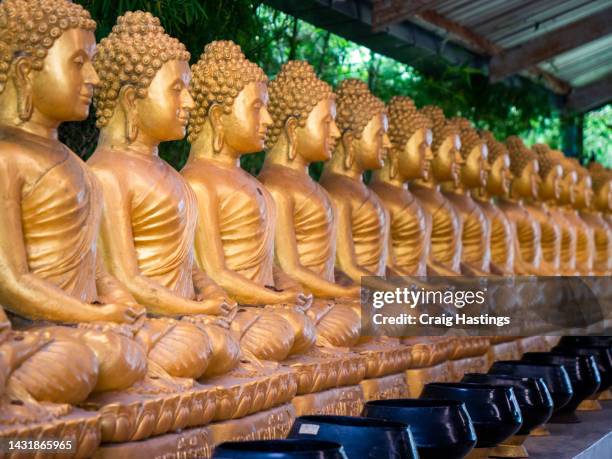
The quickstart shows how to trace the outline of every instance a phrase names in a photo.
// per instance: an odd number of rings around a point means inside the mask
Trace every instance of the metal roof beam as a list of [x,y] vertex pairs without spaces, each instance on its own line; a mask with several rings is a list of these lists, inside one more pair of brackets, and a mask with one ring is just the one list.
[[386,27],[403,21],[413,16],[426,10],[434,9],[440,2],[439,0],[372,0],[372,30],[377,33]]
[[494,82],[558,55],[612,33],[612,6],[604,10],[583,19],[551,31],[522,44],[503,51],[493,56],[489,65],[490,79]]
[[569,95],[567,99],[566,106],[569,109],[581,113],[600,107],[612,100],[612,72],[601,79],[585,86],[575,88]]

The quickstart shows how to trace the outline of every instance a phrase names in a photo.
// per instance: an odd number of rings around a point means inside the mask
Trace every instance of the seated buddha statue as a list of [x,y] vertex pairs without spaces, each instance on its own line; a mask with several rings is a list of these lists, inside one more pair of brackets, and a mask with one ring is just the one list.
[[[189,113],[194,104],[188,90],[190,77],[189,54],[181,43],[167,35],[157,19],[147,12],[129,12],[119,18],[112,32],[99,45],[94,64],[101,81],[94,95],[100,137],[98,145],[88,164],[99,182],[104,202],[99,243],[105,266],[152,315],[161,316],[152,322],[160,328],[170,316],[174,323],[192,325],[192,333],[184,356],[167,351],[164,355],[173,370],[188,365],[190,378],[201,379],[216,388],[217,404],[214,419],[236,418],[277,404],[286,399],[295,380],[285,371],[277,376],[267,376],[258,368],[238,366],[240,357],[239,336],[228,324],[235,313],[235,304],[194,262],[193,244],[197,217],[197,207],[195,195],[180,174],[158,156],[158,145],[164,141],[179,139],[185,134]],[[158,336],[153,332],[148,339],[154,343]],[[174,339],[181,343],[185,334]],[[273,383],[269,390],[261,390]]]
[[409,190],[415,197],[431,223],[431,245],[428,263],[428,269],[434,274],[446,276],[461,275],[461,251],[462,247],[461,226],[459,216],[452,205],[440,190],[440,184],[449,181],[459,184],[460,178],[460,170],[463,160],[459,152],[461,145],[458,126],[448,121],[439,107],[431,106],[426,106],[419,111],[431,121],[432,129],[432,146],[433,158],[431,162],[431,172],[426,178],[418,178],[410,182]]
[[[317,330],[307,312],[311,306],[312,295],[275,263],[274,248],[276,213],[272,196],[258,180],[240,167],[240,156],[263,150],[267,128],[273,123],[267,109],[268,96],[267,79],[261,68],[246,59],[239,46],[229,41],[217,41],[207,45],[200,59],[192,68],[191,92],[196,101],[189,125],[190,156],[181,173],[195,194],[200,217],[196,228],[195,257],[198,265],[241,306],[231,325],[249,327],[241,342],[241,348],[259,359],[286,363],[299,373],[298,394],[316,392],[336,386],[340,375],[341,383],[355,380],[355,375],[341,375],[343,363],[340,354],[326,353],[315,345]],[[355,324],[348,324],[349,332],[355,334]]]
[[[56,137],[61,122],[86,119],[93,91],[99,80],[91,62],[96,46],[94,35],[95,23],[82,7],[65,0],[28,1],[18,0],[0,3],[0,43],[5,52],[0,77],[0,218],[3,223],[0,235],[0,302],[9,313],[16,333],[26,329],[46,334],[50,340],[11,372],[6,390],[19,402],[44,403],[46,409],[56,414],[74,412],[69,405],[85,405],[102,415],[102,440],[119,441],[145,438],[152,434],[185,427],[204,418],[202,400],[187,390],[184,384],[162,377],[166,370],[174,376],[184,377],[203,365],[193,360],[184,367],[172,372],[162,354],[171,350],[178,356],[176,362],[183,363],[182,355],[192,355],[190,334],[198,330],[189,324],[183,328],[170,324],[157,331],[155,342],[150,339],[153,324],[143,321],[144,310],[124,287],[104,269],[96,249],[102,203],[99,185],[84,163]],[[176,338],[178,332],[185,337],[182,341]],[[16,340],[27,339],[17,333]],[[203,364],[208,362],[204,351]]]
[[[386,132],[388,125],[384,104],[370,92],[365,82],[353,78],[342,81],[335,90],[337,109],[336,123],[341,133],[340,141],[336,144],[330,159],[325,163],[319,184],[327,191],[333,206],[336,226],[336,269],[362,287],[385,290],[394,290],[398,285],[385,279],[385,275],[398,276],[385,265],[388,254],[388,217],[380,200],[365,184],[362,178],[364,171],[382,168],[384,152],[390,145]],[[398,339],[380,338],[400,351],[400,357],[392,372],[402,371],[409,363],[409,349],[399,344]]]
[[602,165],[596,162],[592,162],[589,166],[588,171],[591,177],[593,193],[592,205],[589,209],[585,209],[580,212],[581,216],[594,230],[595,246],[595,250],[594,271],[600,275],[610,275],[612,271],[612,228],[607,223],[604,215],[612,210],[612,178]]
[[501,273],[501,270],[491,263],[490,250],[490,232],[489,223],[485,214],[472,197],[470,191],[482,188],[486,183],[489,166],[487,159],[488,152],[486,142],[481,138],[468,120],[464,118],[454,118],[449,121],[455,123],[459,129],[461,142],[461,147],[459,151],[462,157],[459,181],[442,183],[443,194],[455,208],[460,218],[462,243],[461,258],[463,265],[467,267],[471,275],[485,276],[492,272]]
[[593,275],[593,269],[595,254],[594,239],[591,227],[580,217],[579,211],[590,207],[593,195],[590,175],[585,171],[575,159],[562,156],[558,156],[563,167],[576,174],[576,180],[573,186],[573,197],[572,206],[562,207],[562,211],[569,222],[572,226],[576,234],[575,252],[576,268],[580,275],[587,276]]
[[548,208],[549,211],[561,229],[560,268],[562,274],[568,276],[574,276],[579,274],[576,268],[576,251],[577,233],[575,227],[568,219],[565,210],[571,208],[576,198],[575,193],[575,185],[577,181],[577,175],[576,171],[565,163],[561,161],[564,157],[562,152],[550,149],[546,151],[542,150],[538,151],[540,155],[545,155],[550,161],[554,161],[558,163],[561,169],[561,177],[559,181],[559,194],[556,201],[550,201]]
[[[276,210],[276,228],[275,243],[276,257],[281,268],[315,298],[314,303],[307,313],[316,324],[319,343],[325,346],[342,347],[359,353],[367,358],[366,377],[374,378],[399,371],[395,357],[396,349],[377,348],[364,343],[361,337],[360,285],[334,268],[336,257],[336,217],[330,197],[326,190],[309,176],[308,167],[311,162],[328,160],[340,134],[335,123],[336,110],[335,97],[330,86],[317,77],[312,66],[304,61],[290,61],[283,66],[279,74],[269,85],[272,124],[266,142],[267,151],[264,165],[259,178],[272,197]],[[361,383],[366,399],[400,396],[404,393],[397,387],[383,387],[371,381],[365,381]],[[350,270],[357,273],[362,270],[352,257]]]
[[550,204],[555,205],[560,197],[561,189],[562,167],[549,153],[551,148],[544,144],[536,144],[530,149],[536,154],[540,179],[537,199],[528,200],[525,205],[528,210],[537,220],[541,229],[541,240],[542,262],[548,266],[550,271],[561,274],[561,253],[562,225],[550,210]]

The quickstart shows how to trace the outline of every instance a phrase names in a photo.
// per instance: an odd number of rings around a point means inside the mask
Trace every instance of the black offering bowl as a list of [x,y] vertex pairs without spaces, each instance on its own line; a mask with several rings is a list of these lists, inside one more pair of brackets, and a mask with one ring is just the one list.
[[560,354],[553,352],[529,352],[522,355],[522,360],[540,363],[560,364],[564,366],[572,383],[574,393],[570,401],[560,410],[552,416],[550,422],[555,423],[576,423],[580,422],[574,413],[579,404],[588,397],[594,395],[598,388],[601,381],[600,375],[595,361],[593,356],[576,356]]
[[392,420],[378,419],[362,417],[323,415],[298,416],[291,429],[288,438],[303,439],[312,439],[341,442],[346,454],[349,459],[372,458],[406,459],[418,457],[415,444],[412,439],[408,424]]
[[212,459],[348,459],[342,446],[336,442],[332,442],[316,440],[292,440],[274,440],[225,442],[218,445],[213,452]]
[[612,349],[612,336],[563,336],[560,340],[558,344],[565,346],[573,346],[578,347],[586,345],[591,346],[595,345],[598,346],[606,346]]
[[565,345],[558,345],[552,348],[552,352],[570,355],[593,355],[600,373],[601,379],[601,383],[598,389],[598,392],[602,392],[608,389],[612,386],[612,350],[610,347],[602,345],[581,345],[577,346]]
[[535,428],[544,424],[549,420],[553,412],[553,402],[547,387],[542,378],[476,373],[469,373],[463,376],[462,382],[468,382],[495,385],[500,385],[513,387],[515,395],[521,411],[523,419],[523,424],[516,434],[520,436],[527,435]]
[[554,406],[553,413],[558,411],[568,403],[573,395],[573,388],[567,372],[563,365],[528,362],[529,361],[507,361],[498,361],[493,364],[487,374],[506,375],[511,375],[529,377],[539,377],[543,379],[550,393]]
[[403,422],[409,425],[421,459],[435,459],[439,458],[452,459],[459,459],[464,457],[475,447],[477,439],[475,430],[464,403],[456,400],[408,399],[392,399],[366,402],[362,415],[374,418],[388,419]]
[[477,436],[476,448],[492,448],[515,434],[520,428],[522,424],[522,417],[518,403],[515,396],[514,391],[511,387],[474,383],[458,382],[460,383],[429,383],[425,385],[420,398],[446,400],[456,400],[464,402],[475,429]]

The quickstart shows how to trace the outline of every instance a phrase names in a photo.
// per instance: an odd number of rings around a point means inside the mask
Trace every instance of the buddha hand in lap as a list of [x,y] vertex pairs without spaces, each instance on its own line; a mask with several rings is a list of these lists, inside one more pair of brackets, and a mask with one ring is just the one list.
[[239,157],[263,149],[266,132],[272,121],[267,110],[267,78],[260,68],[246,59],[237,45],[226,40],[208,44],[200,60],[193,68],[194,78],[190,87],[197,103],[190,121],[190,139],[192,146],[189,159],[182,173],[195,193],[201,216],[196,231],[196,260],[203,269],[241,305],[233,324],[246,330],[241,339],[241,347],[260,359],[286,362],[301,368],[299,392],[310,392],[322,389],[342,369],[335,369],[330,362],[304,360],[303,355],[326,357],[313,347],[316,339],[316,329],[309,315],[313,295],[307,292],[274,262],[274,239],[277,214],[272,196],[259,181],[240,168]]

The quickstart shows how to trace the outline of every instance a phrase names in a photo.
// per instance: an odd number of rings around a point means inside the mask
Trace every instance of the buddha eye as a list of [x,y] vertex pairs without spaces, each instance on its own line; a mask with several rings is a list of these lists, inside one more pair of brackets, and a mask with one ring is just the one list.
[[74,62],[77,66],[82,67],[84,64],[84,58],[81,56],[77,56],[74,60]]

